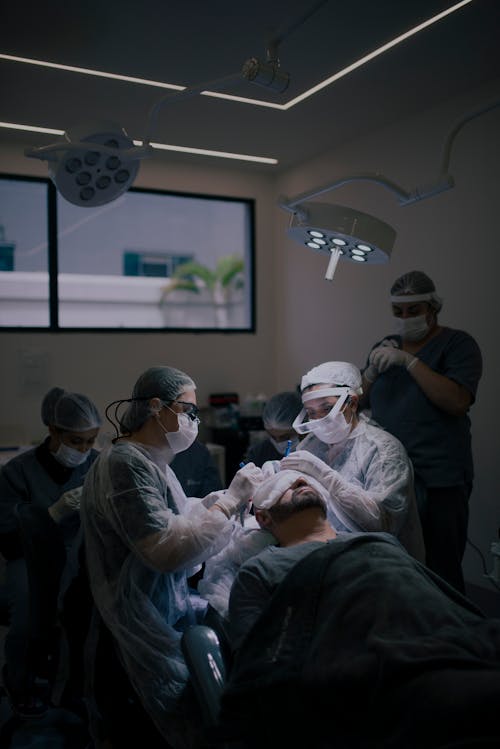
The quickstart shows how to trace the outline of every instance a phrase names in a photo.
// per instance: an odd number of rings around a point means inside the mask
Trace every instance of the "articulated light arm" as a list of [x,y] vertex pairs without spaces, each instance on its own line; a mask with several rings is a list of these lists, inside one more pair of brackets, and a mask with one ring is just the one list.
[[201,93],[206,90],[220,90],[236,82],[241,82],[242,78],[241,72],[236,73],[213,80],[188,87],[180,91],[168,94],[156,102],[151,108],[148,116],[145,135],[143,141],[143,146],[148,146],[153,136],[159,112],[162,107],[166,104],[180,101]]
[[[395,193],[401,206],[409,205],[437,195],[454,187],[454,179],[449,173],[449,169],[452,148],[456,137],[462,128],[470,121],[500,106],[500,100],[495,100],[482,108],[462,117],[450,131],[446,138],[443,146],[439,176],[432,182],[414,187],[412,190],[408,191],[379,173],[365,173],[340,178],[314,190],[303,193],[291,199],[283,197],[279,202],[280,207],[301,217],[301,204],[318,196],[353,181],[368,181],[376,183]],[[302,217],[305,218],[305,212],[302,208]]]

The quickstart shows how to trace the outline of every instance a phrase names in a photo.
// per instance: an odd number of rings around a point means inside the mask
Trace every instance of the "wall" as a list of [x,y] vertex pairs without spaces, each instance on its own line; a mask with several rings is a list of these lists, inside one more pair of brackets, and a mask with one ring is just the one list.
[[[444,302],[440,323],[468,331],[479,342],[484,358],[484,371],[476,403],[471,410],[476,480],[471,502],[470,538],[484,553],[489,570],[493,564],[488,550],[500,527],[500,465],[498,459],[498,383],[500,372],[496,302],[498,295],[499,252],[498,231],[498,176],[500,168],[500,108],[468,123],[455,138],[450,168],[456,182],[455,189],[412,206],[400,207],[394,194],[380,186],[358,181],[337,189],[318,199],[361,209],[393,225],[398,234],[389,264],[369,267],[340,261],[332,283],[324,280],[328,257],[291,242],[284,234],[289,217],[283,210],[278,218],[277,262],[279,283],[277,340],[275,363],[278,389],[299,381],[302,374],[314,365],[329,359],[348,360],[362,367],[372,343],[393,330],[387,293],[393,280],[407,270],[420,269],[431,275]],[[500,98],[500,82],[386,129],[335,150],[289,173],[278,183],[278,194],[292,197],[338,178],[364,172],[379,172],[407,190],[438,177],[442,144],[451,127],[466,113],[478,110],[488,102]],[[478,554],[468,545],[465,563],[467,579],[487,586]]]
[[[126,397],[135,378],[145,367],[157,363],[171,363],[189,372],[199,383],[200,403],[206,403],[208,393],[223,390],[269,393],[294,387],[308,368],[330,358],[350,360],[361,366],[373,342],[392,329],[387,294],[392,281],[405,270],[424,269],[435,281],[445,303],[439,322],[468,331],[477,339],[484,355],[484,370],[477,401],[471,412],[477,480],[471,500],[470,539],[480,548],[490,568],[489,546],[500,526],[500,463],[496,456],[498,412],[496,392],[500,372],[496,307],[499,249],[495,222],[498,214],[498,175],[500,167],[500,108],[466,125],[455,141],[450,169],[457,183],[453,190],[412,206],[400,207],[394,195],[376,184],[360,183],[349,184],[322,198],[370,212],[393,225],[399,234],[389,264],[370,267],[341,262],[332,283],[323,280],[328,258],[294,244],[284,236],[289,216],[276,205],[277,195],[296,195],[339,176],[362,172],[379,172],[408,189],[437,177],[443,140],[457,119],[499,95],[500,82],[448,102],[438,108],[341,147],[287,173],[279,180],[250,168],[228,169],[208,164],[193,166],[164,156],[142,164],[138,186],[256,197],[257,243],[257,331],[256,335],[222,334],[0,334],[2,357],[0,424],[4,432],[21,423],[27,423],[31,437],[40,436],[39,401],[50,383],[92,394],[100,407],[119,397]],[[15,151],[0,150],[3,171],[46,175],[44,165],[22,157],[22,145]],[[465,562],[467,580],[487,586],[478,554],[468,546]]]
[[[90,394],[102,410],[111,401],[129,395],[133,383],[142,370],[151,365],[166,363],[187,371],[197,381],[199,402],[206,406],[210,392],[237,391],[243,399],[247,393],[273,393],[275,377],[271,364],[274,340],[273,308],[274,268],[272,238],[274,193],[272,177],[264,171],[246,167],[237,169],[217,166],[209,158],[195,166],[159,154],[156,159],[143,162],[135,185],[144,187],[250,198],[256,199],[256,289],[257,323],[255,334],[137,333],[106,334],[102,333],[0,333],[0,346],[2,354],[0,401],[0,440],[5,444],[19,423],[25,425],[24,431],[29,439],[37,439],[45,433],[39,419],[39,403],[46,390],[54,384]],[[0,163],[2,172],[46,176],[46,165],[23,156],[23,143],[19,140],[19,148],[0,148]]]

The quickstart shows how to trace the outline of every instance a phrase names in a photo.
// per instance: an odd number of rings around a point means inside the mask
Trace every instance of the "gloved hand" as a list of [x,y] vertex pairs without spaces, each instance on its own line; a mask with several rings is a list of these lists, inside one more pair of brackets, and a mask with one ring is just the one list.
[[314,477],[321,483],[325,478],[330,477],[334,471],[323,460],[306,450],[298,450],[288,456],[281,459],[280,464],[281,470],[292,470]]
[[369,364],[377,369],[378,373],[382,373],[392,366],[403,366],[409,369],[416,363],[417,358],[411,354],[401,349],[390,346],[380,346],[372,350],[369,359]]
[[377,348],[373,349],[370,355],[369,360],[369,365],[362,373],[364,378],[370,383],[374,382],[380,373],[378,367],[373,363],[372,358],[372,354],[379,349],[387,347],[398,348],[398,345],[394,339],[390,338],[384,338]]
[[251,499],[256,488],[264,479],[263,471],[253,463],[251,462],[247,464],[236,473],[227,490],[220,493],[214,504],[220,509],[229,517],[245,509]]
[[48,512],[56,523],[58,523],[62,520],[64,516],[72,512],[79,511],[83,487],[79,486],[62,494],[60,498],[48,508]]

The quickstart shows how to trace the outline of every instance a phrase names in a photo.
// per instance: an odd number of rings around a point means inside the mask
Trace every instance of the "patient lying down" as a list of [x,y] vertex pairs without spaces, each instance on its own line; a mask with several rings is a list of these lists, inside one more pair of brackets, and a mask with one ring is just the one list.
[[310,747],[409,749],[441,747],[450,742],[490,740],[500,747],[500,729],[497,717],[500,700],[500,619],[488,619],[474,604],[409,555],[392,535],[381,533],[336,534],[327,522],[324,499],[308,479],[295,471],[282,471],[262,483],[253,499],[256,520],[278,541],[246,561],[240,568],[230,594],[228,624],[234,659],[222,703],[221,724],[227,738],[239,740],[244,749],[272,741],[278,746]]

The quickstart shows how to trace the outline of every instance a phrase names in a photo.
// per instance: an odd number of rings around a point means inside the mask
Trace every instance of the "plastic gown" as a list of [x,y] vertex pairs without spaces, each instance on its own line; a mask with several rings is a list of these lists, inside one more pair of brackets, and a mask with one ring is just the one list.
[[346,441],[338,445],[327,445],[311,434],[300,443],[300,449],[309,451],[321,459],[338,473],[332,492],[335,502],[328,503],[328,520],[338,531],[385,531],[395,535],[412,556],[423,562],[425,556],[422,533],[415,497],[413,481],[413,467],[404,447],[397,439],[361,414],[358,424],[349,435]]
[[87,561],[93,596],[98,610],[114,637],[128,675],[145,708],[167,741],[175,747],[190,746],[178,701],[184,690],[189,675],[180,648],[181,635],[186,626],[199,621],[204,611],[201,598],[189,590],[187,579],[195,566],[219,550],[227,541],[235,524],[219,512],[208,512],[207,507],[215,500],[209,495],[203,499],[187,499],[172,470],[152,449],[136,443],[124,442],[104,450],[87,476],[82,497],[81,512],[85,538]]

